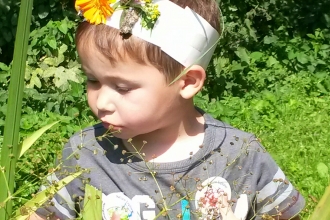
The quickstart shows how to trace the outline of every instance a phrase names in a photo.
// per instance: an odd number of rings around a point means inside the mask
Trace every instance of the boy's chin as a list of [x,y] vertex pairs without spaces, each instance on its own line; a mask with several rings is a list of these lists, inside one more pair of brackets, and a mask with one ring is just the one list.
[[133,138],[131,134],[125,133],[124,131],[118,130],[114,130],[116,131],[112,131],[111,133],[114,137],[119,138],[124,140],[128,140]]

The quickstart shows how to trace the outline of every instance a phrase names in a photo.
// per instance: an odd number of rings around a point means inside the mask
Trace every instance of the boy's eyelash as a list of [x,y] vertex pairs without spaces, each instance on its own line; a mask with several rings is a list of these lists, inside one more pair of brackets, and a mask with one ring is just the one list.
[[87,78],[88,83],[89,82],[90,82],[94,83],[99,81],[95,79],[91,79]]
[[128,92],[132,89],[125,87],[124,87],[116,86],[116,90],[122,92]]
[[[131,91],[131,88],[125,87],[123,86],[119,86],[115,85],[115,89],[120,92],[127,92]],[[99,81],[95,79],[93,79],[87,78],[87,82],[92,83],[98,83]]]

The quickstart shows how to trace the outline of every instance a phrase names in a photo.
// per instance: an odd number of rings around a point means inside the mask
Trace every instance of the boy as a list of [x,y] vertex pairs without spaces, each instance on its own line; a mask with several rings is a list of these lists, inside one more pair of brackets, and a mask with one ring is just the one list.
[[75,200],[84,194],[84,183],[89,183],[102,191],[102,219],[110,219],[113,213],[124,213],[126,219],[231,219],[294,219],[304,206],[304,200],[287,179],[284,174],[254,136],[229,126],[213,118],[194,106],[193,97],[202,89],[206,75],[205,71],[221,33],[220,12],[215,0],[147,0],[143,1],[77,0],[76,7],[85,16],[85,21],[79,25],[76,36],[77,48],[87,80],[87,93],[89,106],[102,123],[85,129],[80,133],[73,136],[63,150],[63,170],[52,177],[51,181],[60,179],[64,173],[73,172],[76,167],[82,167],[91,170],[81,179],[76,179],[59,192],[52,200],[52,206],[38,209],[39,215],[56,217],[60,219],[72,219],[76,217],[77,207],[81,204]]

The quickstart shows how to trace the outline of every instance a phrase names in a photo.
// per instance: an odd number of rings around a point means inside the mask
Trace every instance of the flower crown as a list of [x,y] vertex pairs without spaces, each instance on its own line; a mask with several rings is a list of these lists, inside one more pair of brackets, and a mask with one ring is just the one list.
[[121,33],[126,34],[131,33],[133,27],[140,17],[141,21],[141,26],[146,29],[149,30],[153,28],[157,20],[160,15],[157,4],[153,4],[152,0],[120,0],[116,2],[116,0],[76,0],[75,7],[78,12],[84,16],[84,17],[89,23],[97,25],[102,23],[106,25],[106,20],[117,10],[123,10],[122,16],[120,24],[120,29]]
[[210,60],[221,35],[202,17],[188,7],[183,8],[168,0],[76,0],[75,6],[78,12],[84,16],[85,20],[92,24],[102,24],[118,29],[123,34],[129,33],[141,39],[160,47],[161,50],[186,67],[196,64],[202,66],[205,70]]

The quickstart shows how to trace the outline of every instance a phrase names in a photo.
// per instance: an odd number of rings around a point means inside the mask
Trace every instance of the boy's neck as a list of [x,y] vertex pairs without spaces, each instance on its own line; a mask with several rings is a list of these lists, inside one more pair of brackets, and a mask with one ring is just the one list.
[[[145,154],[144,160],[148,161],[152,160],[155,162],[173,162],[189,158],[190,156],[198,151],[203,142],[204,136],[204,119],[200,112],[197,111],[193,105],[192,106],[176,113],[176,120],[175,120],[167,126],[147,134],[140,135],[133,138],[131,143],[128,143],[127,140],[123,140],[123,144],[129,152],[133,152],[139,151]],[[143,145],[144,140],[148,143]]]

